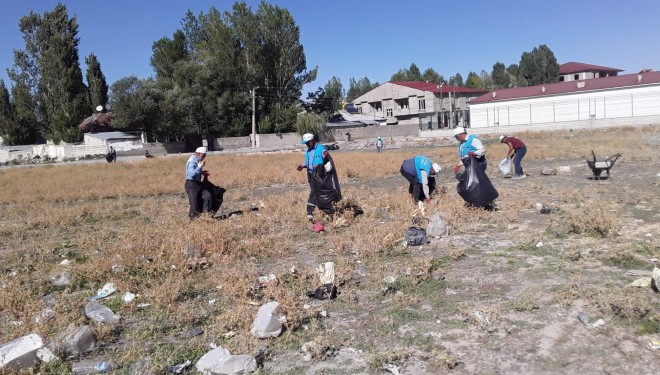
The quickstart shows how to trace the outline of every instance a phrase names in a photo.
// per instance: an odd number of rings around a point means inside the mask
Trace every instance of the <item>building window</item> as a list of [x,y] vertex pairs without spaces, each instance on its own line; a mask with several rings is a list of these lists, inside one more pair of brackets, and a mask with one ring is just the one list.
[[382,109],[381,102],[379,101],[377,102],[371,102],[369,103],[375,112],[376,111],[381,111]]
[[564,76],[560,76],[559,78],[559,82],[564,82],[565,77]]
[[399,109],[405,109],[409,108],[409,102],[408,98],[404,98],[406,99],[396,99],[395,101]]
[[579,74],[575,74],[574,76],[574,80],[579,80],[580,78],[579,79]]
[[387,110],[386,108],[386,113],[387,117],[392,117],[393,115],[393,109],[389,108]]
[[422,110],[426,109],[425,104],[425,99],[419,99],[418,102],[420,111],[421,110]]
[[358,109],[358,111],[361,115],[362,111],[362,107],[360,106],[358,108],[357,106]]

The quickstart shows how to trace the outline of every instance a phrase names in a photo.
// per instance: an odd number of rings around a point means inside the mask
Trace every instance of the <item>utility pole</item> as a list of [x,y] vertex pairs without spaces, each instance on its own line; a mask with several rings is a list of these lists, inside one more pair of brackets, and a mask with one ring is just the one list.
[[256,116],[255,93],[259,86],[255,86],[251,91],[252,97],[252,147],[257,147],[256,130]]

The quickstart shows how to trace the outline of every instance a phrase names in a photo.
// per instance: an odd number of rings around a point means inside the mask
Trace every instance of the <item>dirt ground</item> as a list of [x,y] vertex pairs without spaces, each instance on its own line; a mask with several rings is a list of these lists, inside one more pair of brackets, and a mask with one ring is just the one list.
[[[660,294],[648,287],[639,288],[626,286],[641,277],[650,277],[660,258],[660,158],[626,149],[607,179],[594,181],[583,157],[537,158],[522,161],[528,178],[515,181],[496,172],[496,157],[489,158],[488,175],[500,194],[495,211],[465,208],[456,191],[456,181],[446,159],[437,180],[438,192],[426,209],[425,218],[412,220],[413,206],[407,202],[407,181],[394,171],[381,178],[349,177],[341,181],[344,197],[355,199],[365,212],[344,225],[326,218],[327,232],[316,234],[303,216],[308,185],[291,181],[250,189],[229,189],[222,209],[223,213],[244,212],[224,220],[187,222],[185,194],[164,193],[52,201],[47,204],[24,204],[24,213],[8,203],[0,206],[0,260],[3,265],[0,295],[13,300],[0,305],[0,336],[4,341],[36,330],[49,340],[70,323],[91,324],[79,313],[87,299],[108,280],[114,281],[122,292],[103,301],[122,316],[121,327],[94,326],[99,342],[95,350],[82,358],[108,356],[121,365],[115,374],[166,374],[168,366],[198,359],[214,342],[232,349],[232,353],[256,355],[260,366],[255,374],[321,375],[376,374],[660,374],[660,350],[646,347],[653,340],[660,340]],[[258,340],[250,336],[250,324],[259,305],[277,297],[290,314],[290,323],[280,337]],[[421,246],[404,246],[405,229],[414,223],[423,223],[438,214],[450,224],[449,233]],[[306,296],[303,288],[316,283],[315,267],[330,260],[336,263],[338,298],[319,300]],[[183,270],[187,236],[210,242],[209,268]],[[383,152],[436,153],[438,140],[401,139]],[[72,285],[59,289],[51,287],[47,272],[60,272],[63,253],[71,260]],[[57,300],[55,318],[47,325],[31,323],[47,293]],[[276,274],[280,282],[264,287],[261,300],[250,294],[257,275]],[[374,152],[368,142],[343,144],[332,154],[339,161],[342,152]],[[122,303],[118,295],[131,290],[153,306],[143,309]],[[42,374],[66,373],[76,358],[40,370]],[[135,372],[130,366],[143,357],[152,361],[152,372]],[[578,318],[579,311],[587,315],[597,326],[583,324]],[[543,215],[536,207],[537,203],[557,210]],[[190,338],[185,333],[198,326],[204,333]],[[302,353],[301,346],[312,341],[310,353]],[[542,175],[541,170],[555,170],[555,175]],[[23,306],[28,298],[34,306]]]
[[[520,200],[525,202],[515,221],[505,226],[484,222],[468,233],[454,227],[448,237],[433,239],[425,246],[407,248],[391,259],[391,263],[423,256],[444,257],[449,246],[466,249],[466,254],[442,269],[443,279],[436,277],[415,286],[404,286],[392,293],[377,289],[360,288],[362,276],[373,270],[358,266],[341,290],[357,293],[358,302],[347,307],[342,294],[336,301],[316,302],[329,313],[323,324],[330,334],[342,338],[346,345],[328,352],[323,360],[304,362],[299,352],[279,353],[264,363],[265,373],[300,374],[364,374],[387,373],[380,365],[395,364],[400,374],[545,374],[568,373],[595,374],[656,374],[660,372],[660,351],[646,348],[647,343],[659,335],[640,333],[637,319],[614,314],[600,301],[615,292],[628,306],[638,302],[624,298],[632,291],[623,287],[641,276],[649,276],[660,255],[660,166],[659,162],[621,160],[612,170],[611,178],[594,182],[584,160],[573,158],[524,163],[528,178],[516,181],[493,173],[493,166],[489,167],[493,183],[504,195],[500,201]],[[619,235],[614,238],[601,238],[597,236],[552,234],[549,229],[565,218],[559,213],[539,214],[534,203],[563,209],[580,205],[566,191],[578,191],[583,201],[608,211],[618,207],[616,220],[620,225]],[[400,175],[391,178],[363,183],[376,194],[401,180]],[[657,314],[660,294],[645,289],[639,297],[648,301]],[[600,327],[585,326],[577,318],[579,311],[585,312],[593,322],[602,317],[606,323]],[[541,169],[569,166],[571,170],[558,175],[542,176]],[[446,172],[438,180],[454,195],[455,183]],[[310,264],[323,261],[323,254],[301,254]],[[634,254],[637,262],[616,262],[617,254]],[[478,311],[488,317],[491,324],[480,322],[473,314]],[[391,273],[396,279],[407,277],[403,274]],[[603,303],[616,310],[612,301]]]

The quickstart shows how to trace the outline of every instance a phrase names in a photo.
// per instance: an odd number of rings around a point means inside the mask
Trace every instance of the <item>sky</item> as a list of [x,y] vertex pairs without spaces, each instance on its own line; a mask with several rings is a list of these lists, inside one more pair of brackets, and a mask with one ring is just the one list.
[[[300,41],[304,48],[308,70],[318,66],[317,80],[304,87],[302,97],[327,83],[333,76],[338,77],[346,91],[349,87],[349,80],[366,77],[373,83],[385,83],[397,70],[409,68],[413,62],[421,71],[430,68],[447,78],[459,72],[465,80],[469,72],[491,71],[494,63],[503,62],[506,66],[519,61],[522,54],[544,43],[552,50],[559,63],[574,61],[622,69],[622,74],[635,73],[642,69],[660,69],[660,26],[660,0],[599,1],[573,0],[533,1],[525,0],[482,0],[460,1],[434,0],[269,0],[270,4],[286,8],[292,15],[300,30]],[[197,15],[214,7],[221,11],[230,10],[235,0],[60,0],[68,9],[69,17],[76,16],[79,24],[79,52],[83,76],[86,69],[84,60],[91,52],[96,55],[109,85],[121,78],[132,75],[145,78],[155,75],[149,64],[153,42],[163,37],[170,37],[178,29],[187,9]],[[42,14],[53,9],[58,2],[54,0],[4,0],[0,17],[0,78],[11,87],[6,71],[13,66],[13,49],[23,49],[25,45],[18,27],[18,20],[32,11]],[[247,4],[256,12],[259,1],[247,0]]]

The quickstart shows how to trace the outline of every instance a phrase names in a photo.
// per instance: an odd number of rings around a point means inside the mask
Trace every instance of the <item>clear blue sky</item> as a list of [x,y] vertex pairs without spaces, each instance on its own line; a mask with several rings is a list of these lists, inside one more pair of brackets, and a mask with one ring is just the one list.
[[[550,47],[560,63],[575,61],[607,66],[626,70],[622,74],[633,73],[645,68],[660,69],[660,48],[657,44],[660,39],[660,0],[612,1],[561,0],[547,1],[511,0],[494,1],[398,0],[272,0],[268,2],[288,9],[299,26],[309,69],[319,66],[318,80],[305,86],[303,95],[325,85],[332,76],[338,77],[346,90],[351,77],[358,79],[366,76],[373,82],[385,83],[394,73],[415,63],[421,71],[431,67],[446,78],[458,72],[465,78],[470,71],[491,71],[493,63],[500,61],[507,65],[519,62],[522,53],[544,43]],[[154,75],[149,63],[152,43],[162,37],[171,37],[188,8],[195,13],[206,12],[213,6],[222,11],[231,9],[234,0],[70,0],[61,2],[66,5],[70,16],[77,16],[79,28],[81,68],[85,71],[84,58],[93,52],[97,56],[109,85],[121,77],[133,75],[143,78]],[[57,0],[17,0],[4,2],[0,15],[0,77],[10,86],[5,70],[13,65],[13,50],[25,48],[18,27],[18,19],[32,11],[42,14],[54,8]],[[247,4],[256,12],[259,1],[249,0]]]

